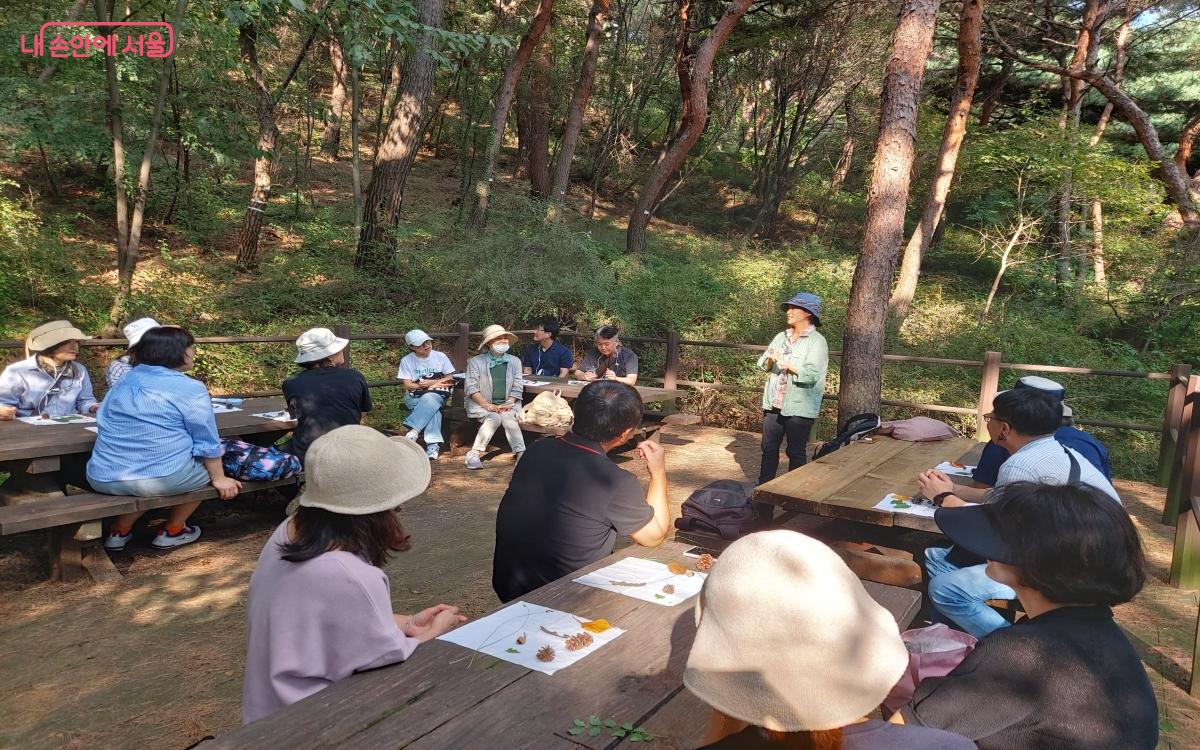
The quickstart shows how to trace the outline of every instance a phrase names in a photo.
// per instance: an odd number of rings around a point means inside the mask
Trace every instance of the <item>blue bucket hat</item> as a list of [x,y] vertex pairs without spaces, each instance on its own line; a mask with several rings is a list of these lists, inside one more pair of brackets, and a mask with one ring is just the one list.
[[790,307],[795,307],[806,311],[812,315],[814,319],[814,323],[819,326],[822,302],[822,298],[816,294],[805,292],[799,292],[789,300],[781,304],[781,310],[785,310]]

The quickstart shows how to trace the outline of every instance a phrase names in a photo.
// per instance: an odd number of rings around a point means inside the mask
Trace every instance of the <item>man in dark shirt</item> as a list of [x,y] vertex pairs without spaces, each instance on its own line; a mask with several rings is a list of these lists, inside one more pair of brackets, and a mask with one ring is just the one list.
[[580,569],[612,553],[618,533],[643,546],[652,547],[663,543],[671,526],[663,448],[654,441],[641,442],[637,449],[646,463],[651,479],[644,495],[638,479],[609,460],[607,452],[627,442],[642,419],[642,403],[633,387],[603,380],[584,387],[574,404],[575,419],[572,431],[559,439],[543,439],[530,446],[518,464],[498,509],[492,587],[504,603]]
[[552,319],[546,319],[535,328],[532,335],[535,346],[526,347],[522,354],[523,373],[527,375],[539,376],[566,377],[573,362],[572,352],[557,340],[560,329],[559,323]]
[[296,362],[305,369],[283,381],[282,390],[289,414],[298,422],[287,450],[303,461],[308,447],[317,438],[338,427],[360,423],[363,413],[371,411],[373,406],[367,381],[360,371],[345,366],[345,349],[348,340],[336,337],[329,329],[317,328],[306,332],[297,340],[298,352]]
[[621,344],[617,326],[603,326],[596,331],[594,342],[594,346],[586,353],[582,362],[575,372],[577,378],[588,381],[604,379],[615,380],[632,386],[636,384],[638,372],[638,358],[635,352]]

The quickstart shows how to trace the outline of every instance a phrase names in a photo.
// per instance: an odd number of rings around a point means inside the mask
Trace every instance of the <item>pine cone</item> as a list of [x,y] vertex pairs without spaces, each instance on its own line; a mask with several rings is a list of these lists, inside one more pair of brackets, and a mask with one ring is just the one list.
[[661,591],[665,594],[675,594],[675,587],[671,584],[666,584]]
[[536,655],[538,660],[544,662],[549,662],[555,660],[555,653],[553,647],[546,645],[539,649]]
[[593,637],[590,633],[582,632],[567,637],[565,642],[567,650],[572,652],[580,650],[589,646],[593,643]]
[[696,563],[696,568],[701,571],[707,571],[714,565],[715,559],[709,554],[705,553],[699,557]]

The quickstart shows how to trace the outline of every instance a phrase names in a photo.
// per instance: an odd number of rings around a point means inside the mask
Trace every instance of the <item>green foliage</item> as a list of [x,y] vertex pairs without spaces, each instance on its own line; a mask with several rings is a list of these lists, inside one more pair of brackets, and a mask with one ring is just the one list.
[[630,722],[619,724],[612,718],[602,720],[596,715],[590,715],[587,720],[579,719],[574,720],[572,726],[566,731],[569,736],[580,736],[586,733],[590,737],[599,737],[606,729],[612,738],[623,738],[631,742],[648,742],[658,739],[665,739],[660,735],[655,735],[641,728],[637,728]]

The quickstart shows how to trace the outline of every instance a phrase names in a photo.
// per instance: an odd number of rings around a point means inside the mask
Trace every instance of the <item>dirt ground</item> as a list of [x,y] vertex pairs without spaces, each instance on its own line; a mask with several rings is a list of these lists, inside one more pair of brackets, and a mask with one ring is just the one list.
[[[282,501],[257,498],[225,504],[207,503],[195,518],[205,531],[200,543],[164,554],[148,548],[149,534],[113,559],[125,578],[111,583],[52,584],[41,581],[47,568],[42,534],[30,533],[0,539],[0,748],[180,748],[239,724],[244,648],[244,608],[246,587],[261,547],[282,517]],[[405,505],[402,518],[413,539],[412,549],[393,558],[388,567],[396,611],[412,611],[439,601],[456,604],[475,617],[498,605],[490,586],[495,510],[512,470],[511,458],[502,453],[477,472],[468,472],[456,458],[438,460],[429,492]],[[1185,694],[1197,609],[1197,594],[1167,587],[1172,530],[1157,523],[1163,499],[1160,489],[1123,481],[1117,484],[1145,539],[1152,562],[1151,582],[1135,603],[1119,608],[1117,616],[1142,655],[1159,697],[1164,748],[1179,750],[1200,746],[1200,704]],[[758,435],[715,428],[673,427],[660,433],[667,449],[671,500],[675,510],[690,491],[717,478],[753,478],[758,466]],[[623,456],[617,460],[646,481],[640,461]]]

